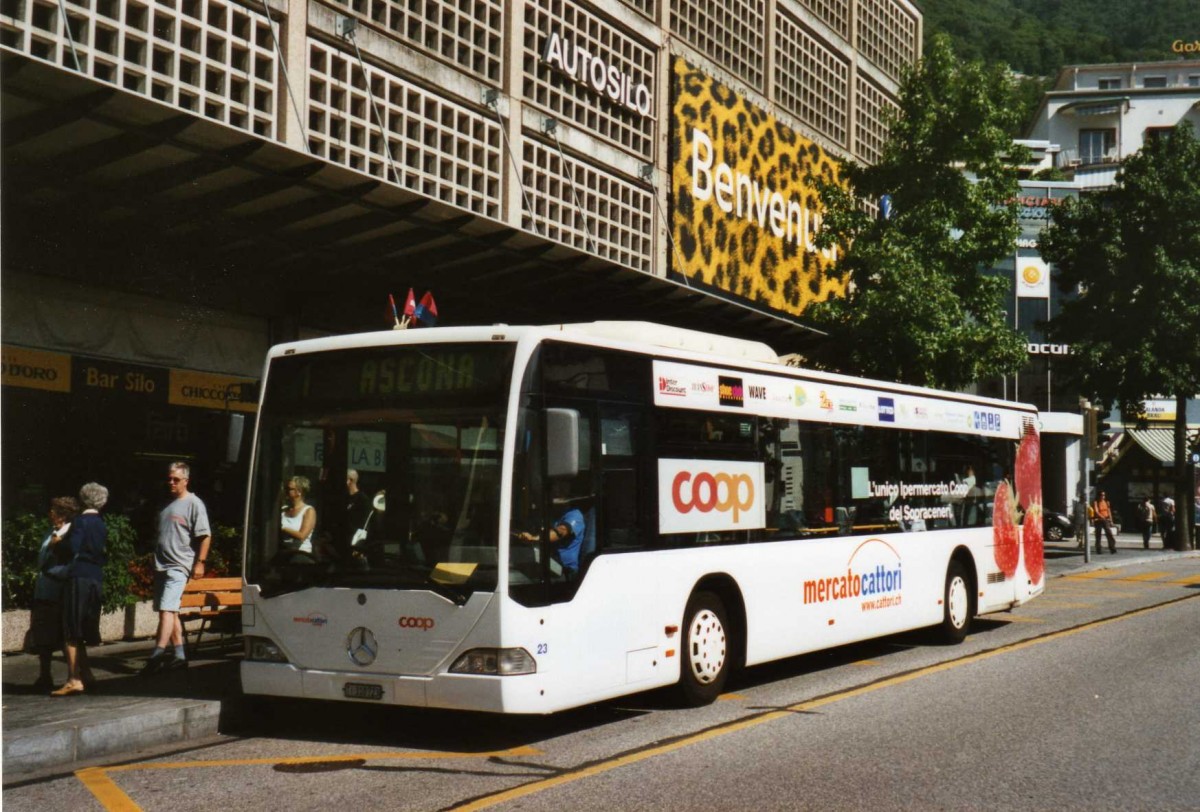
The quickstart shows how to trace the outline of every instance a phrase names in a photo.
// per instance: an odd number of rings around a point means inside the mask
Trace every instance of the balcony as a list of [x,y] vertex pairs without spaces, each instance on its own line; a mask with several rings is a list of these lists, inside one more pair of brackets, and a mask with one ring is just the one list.
[[1090,166],[1108,164],[1115,164],[1121,161],[1118,148],[1113,147],[1106,150],[1089,150],[1081,151],[1077,149],[1062,150],[1058,155],[1058,167],[1062,169],[1073,169]]

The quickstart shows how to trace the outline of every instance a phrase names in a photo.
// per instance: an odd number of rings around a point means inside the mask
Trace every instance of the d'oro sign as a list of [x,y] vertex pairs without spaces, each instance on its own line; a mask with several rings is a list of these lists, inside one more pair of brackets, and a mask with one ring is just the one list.
[[836,248],[818,249],[813,242],[821,227],[822,214],[810,176],[840,182],[840,165],[830,154],[716,80],[676,56],[672,68],[672,226],[677,252],[675,268],[691,278],[779,310],[799,315],[809,304],[844,294],[844,282],[829,275],[838,253]]

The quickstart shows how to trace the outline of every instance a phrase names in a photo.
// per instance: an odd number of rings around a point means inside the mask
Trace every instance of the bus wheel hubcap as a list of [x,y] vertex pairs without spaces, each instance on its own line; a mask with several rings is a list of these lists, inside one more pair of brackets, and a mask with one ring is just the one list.
[[726,634],[719,617],[711,610],[703,609],[696,614],[691,623],[689,661],[692,672],[697,681],[703,684],[710,684],[718,677],[724,666],[726,654]]
[[948,609],[950,621],[955,628],[961,628],[966,621],[969,602],[965,581],[960,577],[955,577],[951,581],[948,593]]

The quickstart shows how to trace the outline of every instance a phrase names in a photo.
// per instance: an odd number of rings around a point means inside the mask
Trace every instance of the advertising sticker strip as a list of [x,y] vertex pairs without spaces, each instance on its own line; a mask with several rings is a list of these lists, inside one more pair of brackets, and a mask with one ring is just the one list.
[[653,364],[655,405],[660,407],[740,412],[764,416],[832,423],[878,425],[889,428],[979,433],[983,435],[1019,439],[1022,429],[1021,412],[985,405],[953,402],[902,393],[885,393],[869,389],[746,372],[738,372],[656,359]]

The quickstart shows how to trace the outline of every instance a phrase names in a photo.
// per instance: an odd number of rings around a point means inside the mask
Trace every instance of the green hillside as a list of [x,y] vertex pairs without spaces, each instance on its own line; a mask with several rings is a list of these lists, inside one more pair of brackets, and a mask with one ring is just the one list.
[[1171,51],[1173,41],[1200,42],[1200,0],[916,0],[924,15],[926,37],[943,32],[951,37],[956,52],[966,57],[1006,63],[1016,72],[1034,76],[1052,77],[1063,65],[1175,59],[1182,56]]

